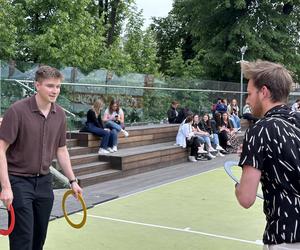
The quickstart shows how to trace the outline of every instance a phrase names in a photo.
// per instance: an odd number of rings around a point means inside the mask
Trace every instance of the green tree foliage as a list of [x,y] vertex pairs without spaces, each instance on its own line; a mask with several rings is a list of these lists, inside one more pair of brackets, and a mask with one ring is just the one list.
[[[157,32],[160,51],[167,50],[176,36],[180,34],[181,40],[180,47],[183,51],[183,59],[186,60],[198,56],[199,50],[203,56],[200,57],[201,62],[204,67],[205,77],[217,80],[233,80],[237,81],[239,78],[239,66],[235,63],[241,58],[240,48],[247,44],[248,48],[245,59],[252,60],[259,58],[279,62],[284,64],[294,71],[299,72],[299,28],[300,0],[288,0],[283,1],[265,0],[260,1],[252,0],[213,0],[209,1],[189,0],[175,0],[173,7],[172,14],[178,22],[176,27],[171,27],[158,25]],[[167,19],[162,19],[159,23],[167,23]],[[175,34],[168,39],[166,34]],[[165,39],[160,39],[163,33]],[[178,38],[174,41],[180,41]]]
[[15,26],[14,17],[15,19],[15,14],[14,10],[7,0],[0,0],[0,59],[8,60],[9,59],[13,57],[14,57],[16,49],[16,39],[17,27]]
[[126,25],[124,43],[124,52],[129,55],[133,69],[136,72],[148,74],[157,74],[158,70],[158,65],[156,62],[156,53],[157,49],[156,47],[156,43],[153,32],[149,29],[143,31],[144,20],[142,17],[142,11],[137,10],[136,6],[133,6],[130,12],[127,24]]

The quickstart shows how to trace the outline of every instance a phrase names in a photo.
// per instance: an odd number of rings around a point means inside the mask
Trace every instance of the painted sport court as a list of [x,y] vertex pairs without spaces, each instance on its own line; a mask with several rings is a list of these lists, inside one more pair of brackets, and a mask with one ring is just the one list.
[[[253,207],[247,210],[240,207],[234,196],[234,184],[224,171],[223,166],[219,168],[177,181],[173,182],[101,204],[88,210],[87,224],[81,229],[73,229],[66,222],[64,218],[54,220],[50,222],[47,240],[44,247],[45,250],[61,250],[68,249],[89,250],[108,249],[119,250],[150,250],[154,249],[165,250],[177,250],[190,249],[205,250],[262,249],[261,239],[264,227],[264,216],[262,212],[262,201],[258,198]],[[0,249],[8,249],[8,238],[0,236]],[[81,214],[74,214],[70,218],[76,222],[81,220]],[[239,174],[236,169],[235,174]]]

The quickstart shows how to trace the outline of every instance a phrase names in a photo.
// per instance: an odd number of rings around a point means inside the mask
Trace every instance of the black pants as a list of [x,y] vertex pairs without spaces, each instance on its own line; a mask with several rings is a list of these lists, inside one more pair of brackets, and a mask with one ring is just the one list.
[[198,153],[198,148],[201,144],[201,142],[199,138],[197,137],[193,137],[189,140],[187,140],[187,146],[190,147],[191,147],[191,151],[190,155],[193,156],[197,157]]
[[50,173],[49,175],[34,177],[23,177],[12,175],[9,176],[12,187],[13,194],[14,196],[13,205],[15,212],[15,226],[13,231],[9,236],[10,246],[10,250],[42,250],[46,237],[49,219],[53,204],[54,197],[52,187],[52,177]]

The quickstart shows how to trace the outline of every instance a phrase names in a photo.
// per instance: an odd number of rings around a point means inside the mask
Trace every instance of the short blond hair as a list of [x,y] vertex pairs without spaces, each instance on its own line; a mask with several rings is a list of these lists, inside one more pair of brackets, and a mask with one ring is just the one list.
[[292,73],[286,69],[283,65],[267,61],[258,60],[253,62],[243,61],[241,63],[241,69],[243,73],[245,78],[249,80],[252,79],[256,88],[260,90],[264,85],[268,88],[271,94],[271,100],[274,102],[280,102],[282,101],[286,103],[293,84]]
[[100,113],[101,108],[102,109],[104,105],[104,101],[100,98],[98,99],[94,102],[94,103],[92,107],[95,113],[96,112],[98,116]]

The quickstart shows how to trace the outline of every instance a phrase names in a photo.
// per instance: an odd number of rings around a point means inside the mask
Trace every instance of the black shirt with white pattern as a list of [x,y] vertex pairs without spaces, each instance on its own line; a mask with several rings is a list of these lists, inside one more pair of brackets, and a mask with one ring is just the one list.
[[[264,244],[276,244],[300,242],[300,132],[291,126],[300,127],[300,113],[293,112],[285,105],[280,105],[273,108],[266,113],[264,118],[260,119],[255,125],[246,132],[243,144],[243,149],[240,160],[239,166],[249,165],[261,170],[261,178],[262,190],[264,198],[264,211],[267,223],[263,237]],[[286,125],[280,118],[290,123]]]

